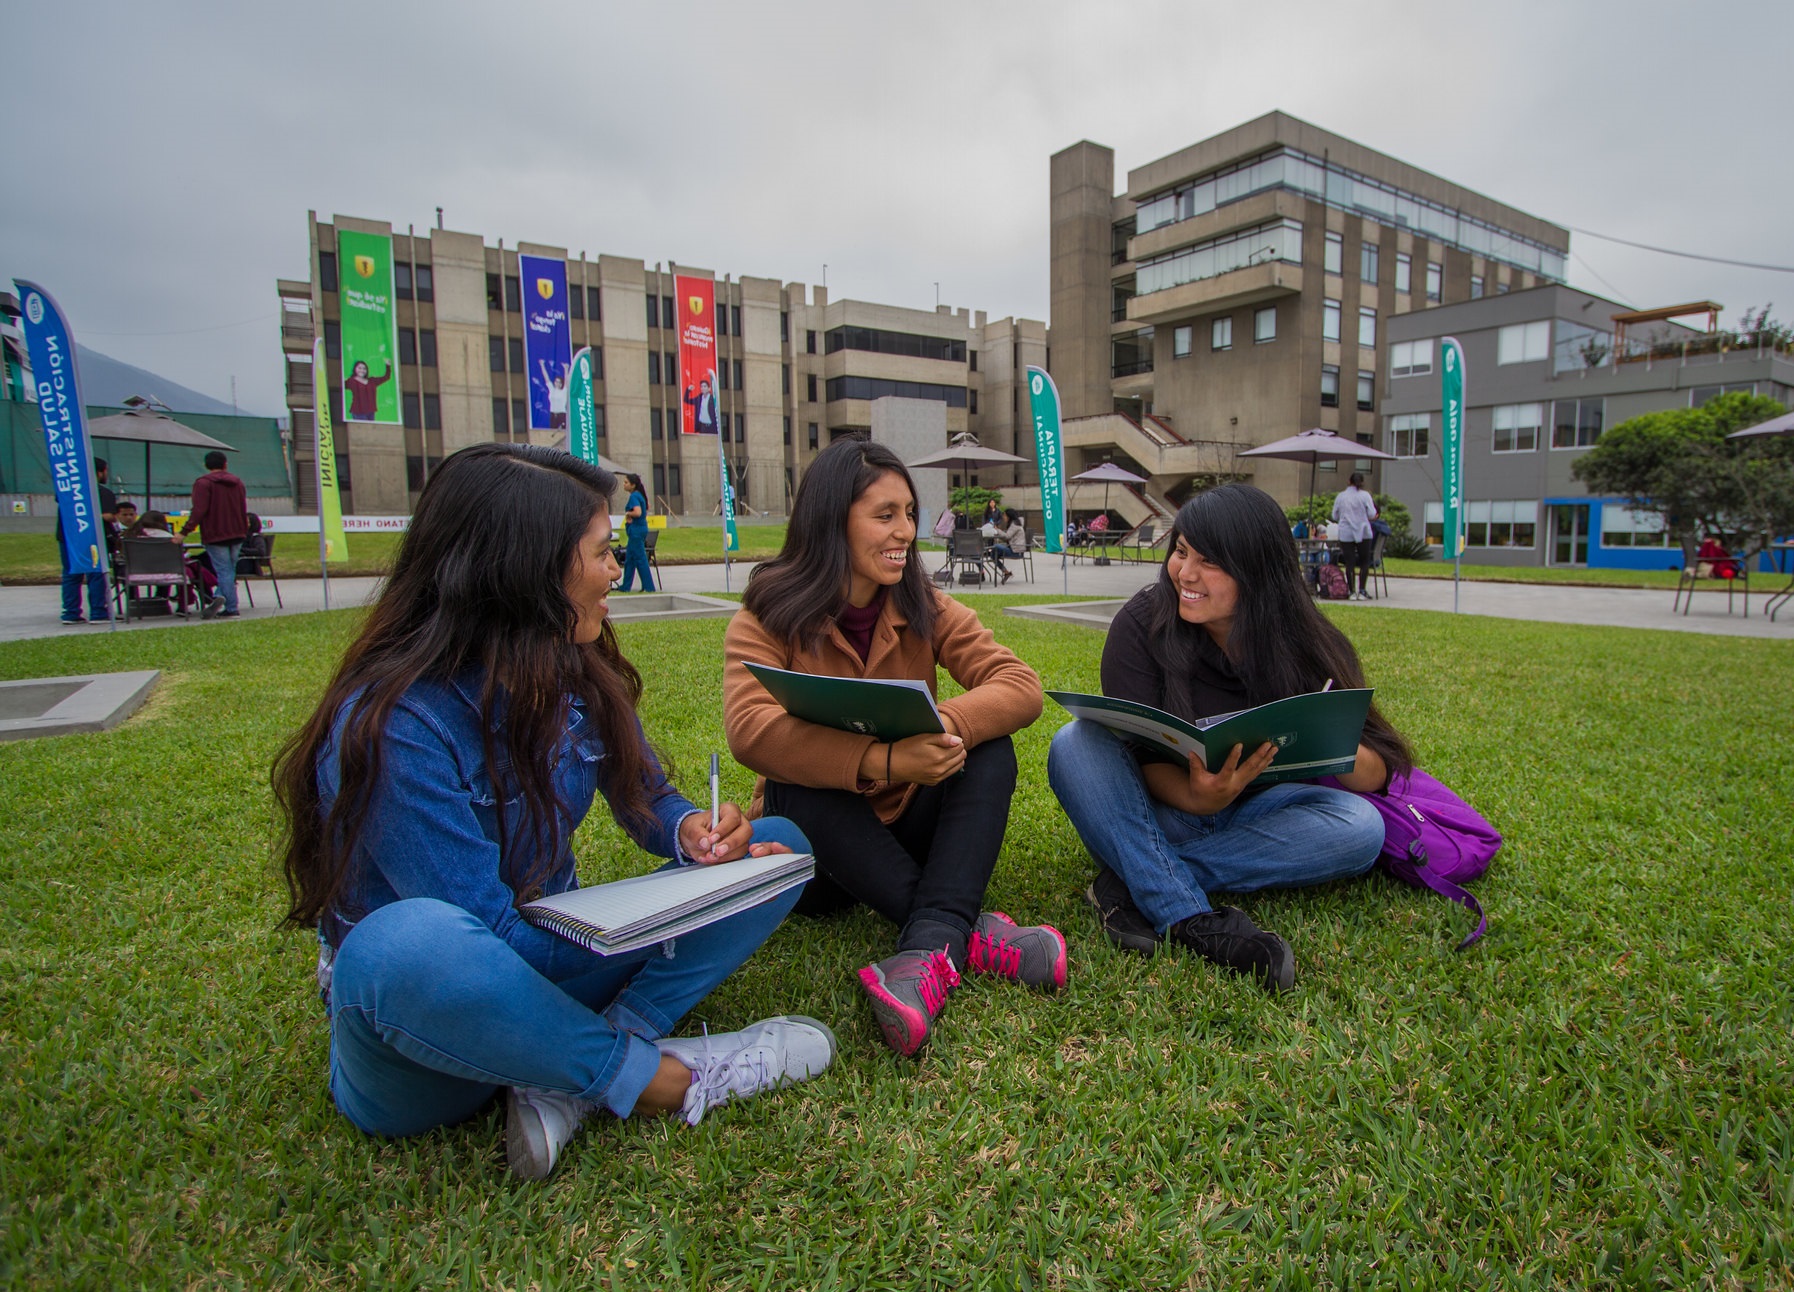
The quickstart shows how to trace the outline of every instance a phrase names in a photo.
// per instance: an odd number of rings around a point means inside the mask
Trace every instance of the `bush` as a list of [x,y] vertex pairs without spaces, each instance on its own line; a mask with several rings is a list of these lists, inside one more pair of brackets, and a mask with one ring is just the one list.
[[1391,535],[1385,545],[1384,554],[1386,558],[1409,560],[1430,560],[1434,558],[1433,549],[1426,543],[1425,538],[1403,530]]
[[[1390,525],[1394,536],[1406,535],[1411,530],[1412,520],[1411,512],[1401,501],[1387,494],[1375,493],[1372,497],[1381,518]],[[1308,518],[1312,506],[1312,515],[1322,522],[1330,518],[1337,491],[1315,494],[1311,503],[1307,498],[1284,509],[1287,520],[1291,526]]]

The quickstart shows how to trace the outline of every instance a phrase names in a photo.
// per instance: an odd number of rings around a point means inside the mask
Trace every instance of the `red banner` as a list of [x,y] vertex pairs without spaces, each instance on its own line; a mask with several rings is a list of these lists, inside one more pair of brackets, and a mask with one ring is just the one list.
[[717,352],[715,336],[714,279],[675,275],[680,371],[679,375],[683,404],[681,428],[684,434],[717,434],[721,425],[717,396]]

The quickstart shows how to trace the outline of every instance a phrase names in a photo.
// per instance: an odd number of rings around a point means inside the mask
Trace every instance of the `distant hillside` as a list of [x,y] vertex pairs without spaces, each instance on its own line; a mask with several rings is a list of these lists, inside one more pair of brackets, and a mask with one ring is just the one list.
[[251,413],[250,409],[235,409],[228,403],[197,392],[147,370],[114,359],[77,343],[82,397],[88,405],[119,407],[128,396],[137,395],[156,398],[174,412],[181,413],[230,415],[234,412]]

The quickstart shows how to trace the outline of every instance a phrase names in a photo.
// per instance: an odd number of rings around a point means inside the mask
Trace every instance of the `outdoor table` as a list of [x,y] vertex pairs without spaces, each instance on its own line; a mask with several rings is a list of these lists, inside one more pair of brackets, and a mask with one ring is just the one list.
[[1095,550],[1092,557],[1093,564],[1105,566],[1112,564],[1109,552],[1119,546],[1124,534],[1119,531],[1091,531],[1088,536],[1088,545]]

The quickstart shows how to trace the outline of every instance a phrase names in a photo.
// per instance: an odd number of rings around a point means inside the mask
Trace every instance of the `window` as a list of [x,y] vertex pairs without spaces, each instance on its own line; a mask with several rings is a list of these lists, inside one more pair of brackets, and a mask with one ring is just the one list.
[[812,373],[806,375],[806,401],[811,402],[816,402],[818,397],[818,388],[816,375]]
[[978,414],[978,391],[968,388],[967,392],[968,412],[971,414]]
[[781,343],[789,343],[790,337],[789,316],[788,311],[782,310],[780,314],[780,337]]
[[742,335],[742,327],[741,306],[732,304],[730,308],[731,318],[731,333],[738,337]]
[[808,448],[815,451],[819,446],[819,431],[818,424],[814,422],[810,422],[807,426],[807,436]]
[[1423,340],[1394,343],[1390,346],[1390,378],[1429,374],[1432,370],[1433,341],[1429,338]]
[[664,438],[663,411],[659,408],[652,408],[650,412],[651,432],[651,439],[658,440]]
[[650,385],[661,385],[661,360],[659,351],[649,351],[647,355],[648,372]]
[[604,404],[593,404],[594,430],[596,438],[604,438],[607,433],[606,412]]
[[675,463],[669,465],[668,471],[670,490],[671,494],[678,495],[682,493],[681,474],[681,466]]
[[1426,268],[1426,296],[1429,301],[1437,302],[1442,299],[1442,283],[1443,265],[1435,262],[1428,262]]
[[719,337],[728,335],[728,329],[727,325],[728,319],[726,302],[717,301],[715,305],[716,315],[716,330]]
[[602,347],[591,347],[593,370],[593,381],[600,381],[604,380],[604,353]]
[[978,372],[978,351],[971,351],[968,356],[969,362],[969,370],[973,373]]
[[1469,280],[1470,286],[1470,299],[1478,299],[1484,296],[1484,278],[1480,275],[1472,275]]
[[1633,547],[1660,548],[1670,546],[1670,536],[1661,515],[1604,503],[1601,508],[1600,541],[1602,547]]
[[1499,406],[1493,409],[1493,431],[1492,450],[1497,453],[1535,451],[1538,445],[1543,417],[1543,405],[1538,403]]
[[839,327],[829,330],[824,337],[825,352],[831,354],[846,350],[890,354],[963,363],[967,357],[966,341],[860,327]]
[[1398,252],[1396,256],[1395,269],[1395,290],[1399,293],[1411,293],[1411,258],[1409,254]]
[[1325,235],[1324,256],[1324,272],[1337,275],[1343,273],[1343,242],[1342,235],[1328,231]]
[[423,367],[437,367],[436,335],[433,329],[423,329],[418,332],[418,361]]
[[528,413],[526,400],[521,398],[513,398],[511,402],[512,418],[512,425],[515,433],[521,434],[526,431],[528,424]]
[[423,408],[423,425],[425,430],[440,430],[442,426],[441,416],[440,397],[436,394],[425,393],[422,398]]
[[1357,382],[1357,408],[1362,411],[1372,410],[1374,406],[1374,372],[1365,370],[1359,370]]
[[1375,348],[1376,341],[1377,312],[1373,308],[1361,307],[1359,311],[1358,334],[1358,343],[1360,347]]
[[522,299],[520,281],[519,276],[509,275],[504,278],[504,293],[505,309],[509,312],[520,312]]
[[732,369],[733,388],[739,391],[744,389],[743,378],[743,361],[738,358],[730,361]]
[[673,329],[677,327],[677,317],[674,306],[673,298],[669,295],[662,295],[661,300],[661,310],[662,326],[667,329]]
[[782,365],[782,393],[788,396],[792,393],[791,370],[791,366],[787,363]]
[[1550,320],[1540,320],[1503,327],[1498,330],[1497,365],[1502,366],[1543,360],[1550,355]]
[[817,353],[817,335],[816,331],[807,329],[805,334],[806,336],[806,353],[813,355]]
[[1430,427],[1430,414],[1406,414],[1392,416],[1388,420],[1387,451],[1399,458],[1423,458],[1427,456]]
[[1698,386],[1691,388],[1689,407],[1698,408],[1710,400],[1722,394],[1738,393],[1755,394],[1755,384],[1750,382],[1719,385]]
[[509,424],[508,401],[501,397],[494,397],[492,401],[492,412],[493,432],[495,437],[508,436],[509,432]]
[[1323,365],[1321,372],[1321,406],[1338,408],[1339,400],[1339,367],[1332,365]]
[[338,292],[337,263],[335,252],[320,252],[318,260],[319,284],[321,292]]
[[1189,357],[1193,347],[1193,325],[1178,325],[1173,332],[1173,358]]
[[1280,220],[1214,239],[1140,262],[1136,274],[1136,291],[1142,295],[1197,281],[1202,281],[1249,266],[1274,261],[1301,264],[1302,225],[1294,220]]
[[966,387],[855,376],[845,376],[829,379],[826,384],[826,394],[829,401],[846,400],[873,400],[887,396],[940,401],[951,407],[962,408],[966,406]]
[[507,340],[507,349],[510,372],[521,373],[525,371],[524,358],[524,348],[522,338],[512,337]]
[[409,429],[421,429],[421,407],[418,394],[414,392],[403,392],[401,396],[401,404],[402,424]]
[[792,443],[792,418],[787,414],[783,419],[783,444],[789,447]]
[[1275,305],[1256,309],[1254,316],[1254,343],[1261,343],[1274,340],[1277,334],[1277,313]]
[[678,360],[675,352],[666,352],[663,357],[663,369],[666,385],[677,385],[679,378]]
[[729,386],[729,369],[728,362],[725,358],[719,365],[717,386],[719,390],[727,390]]
[[341,342],[340,323],[326,320],[324,324],[324,334],[327,358],[341,360]]
[[1556,321],[1553,349],[1553,374],[1604,367],[1612,360],[1612,333],[1560,319]]
[[665,495],[665,465],[656,463],[651,467],[652,483],[652,489],[656,495]]
[[415,273],[415,291],[416,299],[420,302],[433,302],[433,271],[431,265],[421,263],[416,266]]
[[506,371],[504,338],[497,336],[489,336],[489,366],[491,372],[502,372]]
[[1232,349],[1232,318],[1229,316],[1213,320],[1211,326],[1211,350],[1218,351]]
[[649,293],[645,298],[647,326],[652,329],[660,327],[658,309],[658,296]]
[[1376,284],[1379,272],[1380,249],[1376,242],[1364,241],[1361,245],[1360,277],[1364,283]]
[[745,413],[736,412],[733,417],[736,443],[745,443]]
[[583,318],[584,310],[584,294],[578,286],[570,284],[568,290],[568,313],[570,318]]
[[[1467,502],[1464,506],[1467,547],[1517,547],[1530,548],[1535,545],[1538,503],[1531,500],[1487,500]],[[1442,512],[1439,522],[1442,528]],[[1429,508],[1440,504],[1429,504]],[[1432,527],[1429,520],[1429,534]]]
[[1597,442],[1603,428],[1603,401],[1599,398],[1561,399],[1554,402],[1553,430],[1551,445],[1553,449],[1581,448],[1590,446]]
[[503,306],[502,281],[500,274],[488,272],[486,276],[486,297],[488,311],[502,311]]
[[602,320],[600,289],[595,286],[587,286],[585,290],[588,319],[593,322],[598,322]]
[[1323,303],[1322,333],[1323,339],[1338,342],[1341,334],[1341,310],[1339,301],[1324,298]]
[[410,329],[401,327],[397,332],[398,342],[398,354],[399,362],[403,365],[415,365],[418,359],[416,337]]
[[412,268],[411,263],[396,259],[393,263],[393,281],[395,293],[409,297],[413,292],[413,283]]

